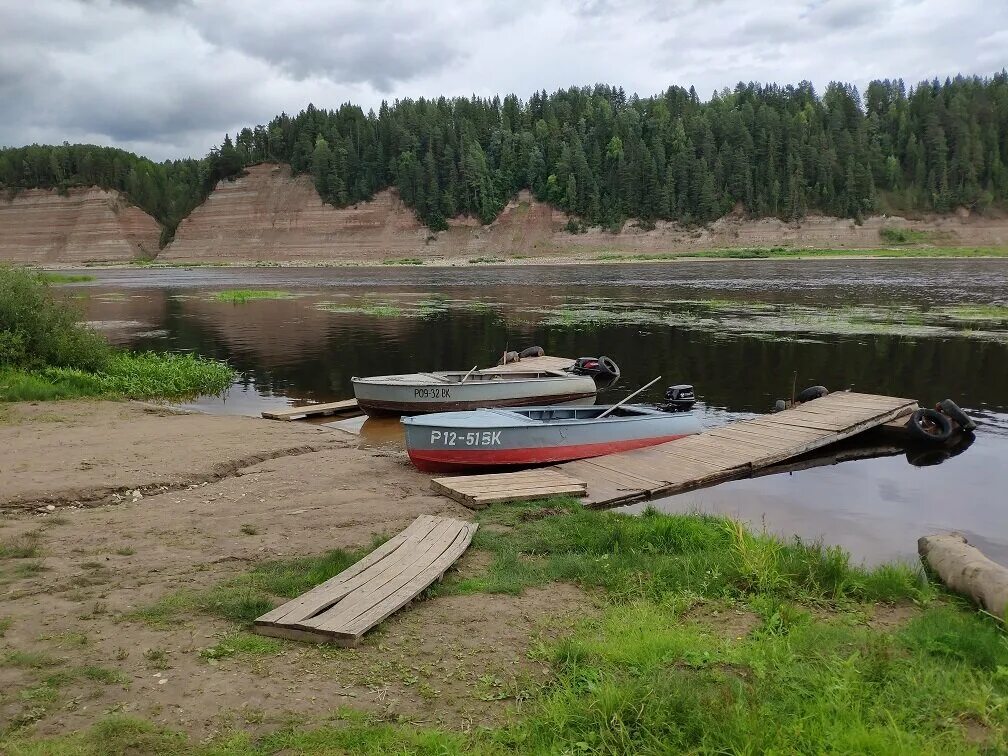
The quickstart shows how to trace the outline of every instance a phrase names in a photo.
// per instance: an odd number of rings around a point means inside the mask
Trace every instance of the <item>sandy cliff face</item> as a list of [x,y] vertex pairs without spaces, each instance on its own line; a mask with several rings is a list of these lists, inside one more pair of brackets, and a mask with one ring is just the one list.
[[204,203],[179,225],[174,240],[159,256],[160,260],[290,260],[358,259],[377,249],[387,256],[412,254],[424,246],[427,231],[394,192],[386,191],[377,194],[372,201],[339,210],[322,202],[308,176],[292,177],[289,167],[269,164],[250,167],[246,176],[219,184]]
[[[174,242],[157,255],[159,261],[380,262],[393,259],[462,260],[604,254],[648,254],[733,247],[873,248],[883,244],[878,231],[886,225],[929,231],[935,243],[968,246],[1002,246],[1008,244],[1008,220],[972,217],[967,214],[912,221],[896,218],[872,217],[859,227],[848,219],[811,216],[798,223],[787,223],[774,218],[751,220],[730,214],[706,228],[686,228],[665,221],[646,231],[629,221],[618,235],[595,229],[576,235],[564,231],[569,216],[521,191],[494,222],[485,227],[469,217],[452,219],[447,230],[433,235],[391,189],[379,192],[371,201],[340,209],[322,203],[309,177],[292,175],[289,166],[265,164],[248,168],[247,175],[232,182],[222,181],[203,204],[179,225]],[[159,225],[142,211],[127,204],[119,194],[94,188],[74,190],[66,197],[44,190],[27,190],[10,201],[0,198],[0,261],[36,263],[122,262],[157,252]]]
[[370,201],[339,209],[322,203],[308,176],[293,177],[287,165],[260,165],[249,168],[247,175],[232,182],[221,182],[205,203],[180,225],[175,241],[160,254],[160,260],[291,261],[379,261],[403,258],[458,260],[515,256],[554,256],[569,253],[652,253],[732,247],[778,246],[833,248],[870,248],[880,246],[879,228],[893,226],[937,232],[933,240],[947,245],[1008,245],[1008,221],[983,219],[964,215],[917,221],[873,216],[860,226],[847,219],[812,216],[797,224],[773,219],[750,220],[731,215],[701,230],[663,222],[645,232],[629,221],[618,235],[595,230],[576,235],[564,231],[569,216],[521,192],[492,224],[483,227],[470,217],[453,219],[448,230],[433,235],[401,201],[394,190],[381,191]]
[[26,190],[9,200],[0,195],[0,261],[38,264],[53,263],[120,262],[132,260],[140,255],[156,255],[161,228],[155,220],[140,209],[130,205],[117,192],[91,188],[70,190],[69,196],[62,196],[53,190]]
[[379,191],[372,200],[342,209],[323,204],[308,176],[293,177],[288,166],[260,165],[249,168],[247,175],[232,182],[222,181],[204,204],[195,210],[178,228],[174,242],[161,253],[159,260],[301,260],[312,261],[379,260],[411,257],[424,259],[551,251],[551,240],[568,220],[564,214],[532,200],[526,191],[510,204],[493,224],[483,227],[471,219],[461,218],[451,221],[449,229],[434,236],[402,202],[394,190]]

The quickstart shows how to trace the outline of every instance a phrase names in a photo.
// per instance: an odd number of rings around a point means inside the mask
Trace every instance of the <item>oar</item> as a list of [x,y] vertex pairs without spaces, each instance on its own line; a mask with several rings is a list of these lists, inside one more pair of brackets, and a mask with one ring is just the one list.
[[650,382],[628,396],[599,415],[597,419],[601,419],[634,397],[642,392],[661,379],[661,375],[650,381]]
[[472,369],[466,374],[460,382],[460,384],[465,382],[473,373],[477,369],[478,365],[474,365]]

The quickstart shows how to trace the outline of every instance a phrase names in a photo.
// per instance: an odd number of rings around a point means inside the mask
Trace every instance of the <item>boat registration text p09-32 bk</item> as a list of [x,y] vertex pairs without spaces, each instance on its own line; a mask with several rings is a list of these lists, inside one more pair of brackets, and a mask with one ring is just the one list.
[[419,398],[450,399],[450,388],[446,387],[424,387],[422,388],[416,388],[414,397]]

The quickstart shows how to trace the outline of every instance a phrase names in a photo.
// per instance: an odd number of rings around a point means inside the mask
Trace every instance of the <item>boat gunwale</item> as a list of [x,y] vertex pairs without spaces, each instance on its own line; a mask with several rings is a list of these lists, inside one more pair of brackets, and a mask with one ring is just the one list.
[[[594,380],[589,376],[584,376],[553,371],[529,371],[529,373],[501,373],[493,374],[504,380],[496,381],[470,381],[465,383],[448,381],[439,377],[438,373],[421,373],[401,374],[384,376],[356,377],[351,378],[352,384],[387,387],[418,387],[426,384],[422,382],[410,383],[392,380],[406,376],[417,376],[430,377],[431,385],[446,386],[454,388],[464,386],[481,386],[510,385],[530,383],[562,382],[591,380],[594,386]],[[447,374],[465,376],[463,371],[447,371],[441,375]],[[530,377],[518,377],[529,375],[534,372],[546,374]]]
[[[573,425],[579,427],[590,425],[615,423],[646,420],[671,419],[677,416],[697,420],[692,411],[687,412],[669,413],[651,407],[640,407],[645,411],[638,415],[628,416],[612,416],[580,419],[574,418],[557,418],[548,420],[534,419],[515,409],[503,408],[482,408],[475,410],[468,410],[464,412],[478,412],[483,411],[499,415],[512,416],[517,420],[522,418],[525,422],[517,422],[511,426],[453,426],[472,430],[509,427],[526,429],[532,427],[552,427],[562,425]],[[435,414],[458,414],[454,412],[440,412],[436,413],[428,413],[415,416],[404,416],[400,420],[403,425],[434,427],[437,423],[424,423],[423,420]],[[547,407],[522,408],[529,410],[556,410],[565,408]],[[594,409],[605,410],[610,407],[598,404]]]

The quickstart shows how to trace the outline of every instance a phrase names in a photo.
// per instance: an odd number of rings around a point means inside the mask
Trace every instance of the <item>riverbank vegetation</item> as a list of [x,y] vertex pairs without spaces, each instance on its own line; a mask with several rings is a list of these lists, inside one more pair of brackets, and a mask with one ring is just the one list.
[[87,274],[69,274],[56,272],[44,271],[39,273],[40,278],[47,283],[52,284],[66,284],[88,282],[94,280],[94,276]]
[[244,129],[202,158],[156,163],[131,153],[90,145],[33,146],[0,150],[0,188],[11,194],[34,187],[58,188],[95,185],[120,191],[164,225],[163,244],[170,240],[178,223],[206,197],[218,180],[239,176],[245,166],[267,161],[289,163],[295,172],[310,175],[322,199],[339,207],[371,198],[377,191],[392,186],[430,229],[444,229],[448,218],[465,214],[489,224],[518,190],[525,189],[579,218],[572,227],[597,226],[616,230],[630,217],[646,225],[660,219],[700,225],[741,207],[750,215],[797,219],[812,211],[858,219],[871,212],[949,212],[960,206],[981,211],[1004,204],[1008,193],[1008,75],[1003,71],[989,78],[958,76],[907,87],[903,81],[872,81],[863,94],[850,84],[832,83],[819,95],[808,81],[792,86],[741,84],[703,101],[694,89],[672,86],[660,95],[642,98],[607,84],[534,94],[530,97],[407,99],[382,104],[377,113],[349,104],[332,111],[311,106],[295,116],[282,114],[267,124]]
[[171,398],[221,392],[231,383],[232,371],[225,364],[191,355],[145,353],[139,354],[116,349],[110,346],[101,335],[78,322],[79,315],[70,302],[54,296],[46,279],[29,271],[0,267],[0,401],[34,401],[80,397]]
[[[235,724],[200,744],[178,732],[138,719],[112,715],[85,732],[32,740],[27,732],[14,727],[0,742],[9,753],[123,753],[132,750],[203,754],[298,752],[303,753],[669,753],[817,752],[826,747],[841,752],[973,753],[999,752],[1008,746],[1008,646],[1003,626],[929,583],[917,569],[897,564],[867,569],[851,565],[843,550],[756,534],[727,518],[647,512],[638,517],[584,510],[577,501],[559,500],[494,506],[478,514],[481,526],[471,548],[472,561],[427,594],[428,601],[459,593],[514,594],[533,587],[575,583],[591,603],[567,633],[554,640],[529,639],[528,654],[549,668],[548,679],[493,693],[512,714],[498,725],[463,732],[414,725],[337,707],[322,727],[293,719],[278,729],[254,737]],[[218,644],[192,652],[211,663],[233,658],[235,674],[247,674],[290,647],[316,671],[355,654],[247,635],[242,630],[257,613],[339,572],[363,553],[335,551],[314,557],[265,562],[215,587],[171,596],[124,619],[160,626],[184,612],[212,613],[236,624]],[[408,669],[411,685],[434,689],[442,672],[419,662]],[[382,645],[383,630],[378,628],[364,643]],[[487,695],[482,680],[473,682],[473,695]],[[429,703],[435,718],[440,701],[435,695]],[[373,670],[377,688],[385,671]]]

